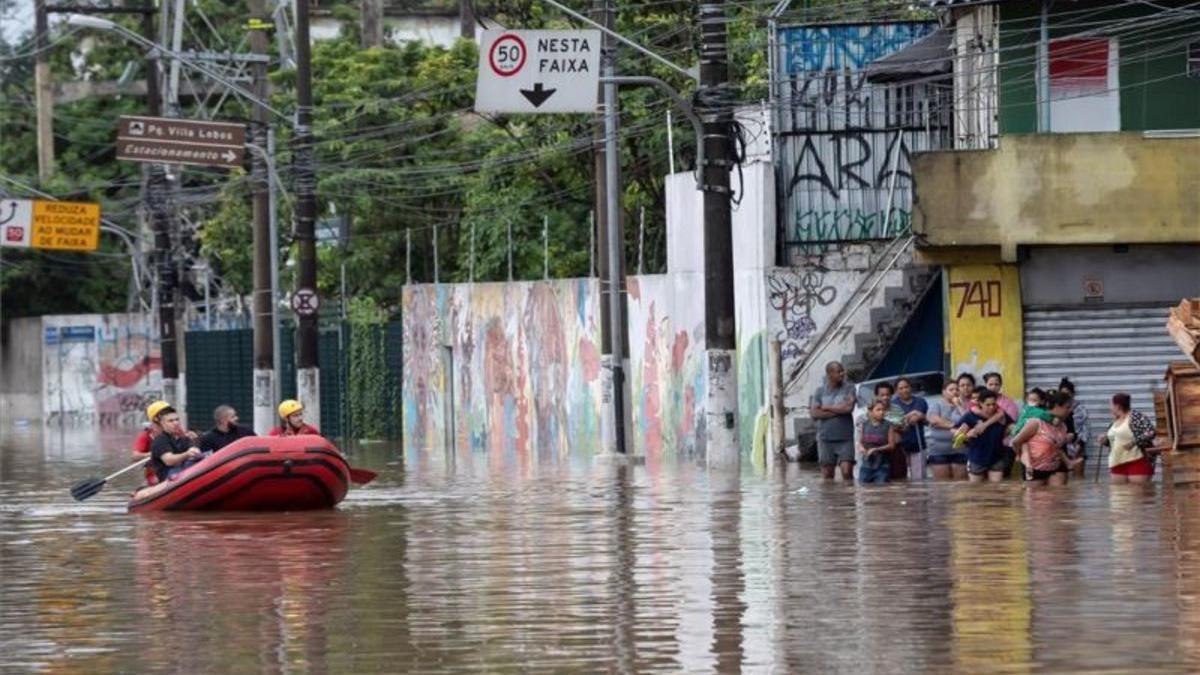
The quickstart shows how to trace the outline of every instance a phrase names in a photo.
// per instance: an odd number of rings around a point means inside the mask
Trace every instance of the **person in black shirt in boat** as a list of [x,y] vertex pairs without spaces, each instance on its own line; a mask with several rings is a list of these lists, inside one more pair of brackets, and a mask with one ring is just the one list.
[[202,456],[203,452],[184,431],[178,412],[169,405],[157,412],[155,421],[164,432],[155,437],[151,445],[151,459],[149,464],[154,470],[159,482],[172,477],[199,460]]
[[238,424],[239,418],[236,410],[231,405],[220,405],[214,411],[214,418],[215,426],[201,437],[199,446],[202,451],[208,453],[217,451],[233,442],[242,438],[256,435],[252,429]]

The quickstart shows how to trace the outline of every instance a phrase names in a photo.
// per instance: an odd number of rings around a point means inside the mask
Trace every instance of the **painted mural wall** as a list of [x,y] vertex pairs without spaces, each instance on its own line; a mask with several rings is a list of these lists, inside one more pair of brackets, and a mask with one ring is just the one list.
[[702,456],[705,448],[704,405],[706,394],[703,359],[705,328],[704,304],[695,300],[703,297],[703,276],[693,273],[632,276],[628,282],[629,299],[630,375],[635,453],[649,457],[673,455]]
[[779,29],[777,96],[781,102],[778,133],[784,246],[790,251],[818,242],[890,238],[909,229],[911,221],[911,153],[945,147],[950,141],[950,109],[944,89],[926,84],[912,85],[868,82],[867,66],[930,35],[937,25],[920,21],[882,24],[792,26]]
[[586,456],[599,451],[600,391],[600,363],[597,283],[589,278],[530,282],[424,285],[406,286],[403,292],[404,338],[403,415],[405,445],[410,452],[486,453],[499,461],[526,463],[556,461],[570,454]]
[[959,265],[948,267],[945,308],[948,319],[948,336],[952,370],[955,374],[969,371],[977,376],[993,371],[1003,374],[1005,392],[1025,392],[1024,377],[1022,311],[1019,271],[1016,265],[985,265]]
[[42,316],[42,414],[47,423],[62,421],[69,425],[132,428],[142,425],[146,404],[162,396],[162,382],[160,346],[152,317],[138,314],[109,314],[105,315]]

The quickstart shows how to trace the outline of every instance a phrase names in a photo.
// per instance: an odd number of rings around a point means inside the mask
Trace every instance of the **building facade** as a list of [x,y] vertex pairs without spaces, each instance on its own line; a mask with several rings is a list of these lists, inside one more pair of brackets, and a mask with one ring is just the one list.
[[1153,411],[1151,394],[1170,362],[1181,356],[1165,329],[1168,307],[1200,292],[1200,16],[1184,2],[1135,3],[1087,1],[1064,3],[1013,0],[993,3],[939,2],[945,23],[953,32],[955,148],[914,155],[914,226],[923,260],[944,267],[948,365],[953,371],[1001,371],[1014,398],[1022,388],[1055,386],[1068,376],[1094,415],[1104,416],[1109,396],[1121,390],[1132,394],[1136,408]]

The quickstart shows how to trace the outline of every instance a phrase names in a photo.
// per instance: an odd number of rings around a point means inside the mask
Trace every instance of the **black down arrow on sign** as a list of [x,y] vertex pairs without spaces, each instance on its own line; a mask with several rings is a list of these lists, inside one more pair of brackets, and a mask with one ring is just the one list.
[[544,89],[543,83],[537,82],[534,86],[532,90],[525,89],[521,89],[520,92],[535,108],[539,107],[551,96],[555,93],[556,89]]

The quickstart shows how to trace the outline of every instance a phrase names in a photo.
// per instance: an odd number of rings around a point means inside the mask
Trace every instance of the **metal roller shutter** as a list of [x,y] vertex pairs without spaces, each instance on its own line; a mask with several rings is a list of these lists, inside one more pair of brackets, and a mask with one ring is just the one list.
[[1125,307],[1117,308],[1079,307],[1046,309],[1024,308],[1024,339],[1025,381],[1027,387],[1055,387],[1064,375],[1076,384],[1078,398],[1087,405],[1095,431],[1103,428],[1103,420],[1109,420],[1108,406],[1113,394],[1122,391],[1131,394],[1135,408],[1152,417],[1154,412],[1152,390],[1161,386],[1168,363],[1182,357],[1165,328],[1169,308],[1165,306]]

